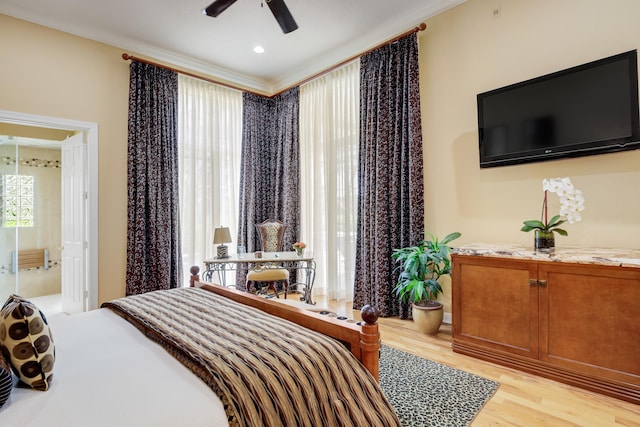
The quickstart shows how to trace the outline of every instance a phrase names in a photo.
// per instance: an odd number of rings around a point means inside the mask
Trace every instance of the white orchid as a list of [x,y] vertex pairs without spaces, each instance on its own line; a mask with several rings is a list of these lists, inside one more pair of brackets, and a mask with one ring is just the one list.
[[[580,212],[584,211],[584,197],[582,191],[575,189],[569,177],[564,178],[543,179],[542,186],[543,186],[544,196],[541,217],[540,221],[537,220],[525,221],[521,231],[529,231],[537,229],[547,232],[556,232],[561,235],[566,236],[568,232],[558,227],[566,222],[573,223],[581,221],[582,218]],[[561,206],[559,214],[548,220],[547,203],[547,198],[548,192],[555,193],[559,196]]]

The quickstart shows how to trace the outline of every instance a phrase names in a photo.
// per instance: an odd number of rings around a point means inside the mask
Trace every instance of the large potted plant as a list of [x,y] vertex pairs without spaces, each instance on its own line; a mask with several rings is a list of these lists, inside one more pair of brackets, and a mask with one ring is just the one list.
[[398,264],[396,271],[400,271],[394,291],[399,300],[404,303],[411,302],[413,319],[420,331],[429,334],[434,334],[438,332],[443,318],[443,305],[436,300],[442,288],[438,280],[443,276],[451,273],[450,249],[448,243],[460,237],[461,233],[455,232],[447,235],[442,241],[430,234],[430,239],[424,239],[416,246],[395,249],[392,256]]

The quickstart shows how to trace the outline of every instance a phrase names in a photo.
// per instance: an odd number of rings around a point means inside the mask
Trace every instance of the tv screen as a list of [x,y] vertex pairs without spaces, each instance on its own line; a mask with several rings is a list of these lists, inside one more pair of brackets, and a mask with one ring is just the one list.
[[501,88],[477,94],[480,164],[482,168],[635,149],[640,147],[640,131],[638,105],[637,54],[634,50]]

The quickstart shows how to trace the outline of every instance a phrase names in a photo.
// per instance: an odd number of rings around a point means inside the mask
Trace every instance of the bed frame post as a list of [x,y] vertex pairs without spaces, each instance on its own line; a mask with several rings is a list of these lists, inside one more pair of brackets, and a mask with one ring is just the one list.
[[190,268],[191,277],[190,278],[190,287],[194,287],[196,282],[200,280],[199,272],[200,270],[199,266],[195,265]]
[[363,320],[362,328],[360,333],[361,351],[361,360],[363,364],[377,381],[379,381],[379,366],[380,344],[380,335],[377,322],[378,314],[374,307],[367,304],[361,308],[361,316]]

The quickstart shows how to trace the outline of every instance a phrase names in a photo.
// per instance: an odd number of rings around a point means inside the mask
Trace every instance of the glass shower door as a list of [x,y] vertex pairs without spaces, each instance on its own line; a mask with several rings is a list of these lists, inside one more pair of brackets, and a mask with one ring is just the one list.
[[[29,298],[60,294],[61,290],[61,276],[59,267],[61,208],[61,165],[59,144],[43,146],[33,142],[22,142],[21,138],[0,136],[0,305],[13,293]],[[12,144],[14,138],[17,142]]]
[[18,173],[17,156],[18,158],[18,145],[9,143],[3,141],[0,145],[0,257],[0,304],[3,304],[10,295],[18,292],[18,277],[14,270],[15,259],[15,255],[18,249],[18,236],[19,228],[14,225],[14,217],[12,214],[16,211],[15,200],[11,198],[11,194],[14,188],[13,183]]

